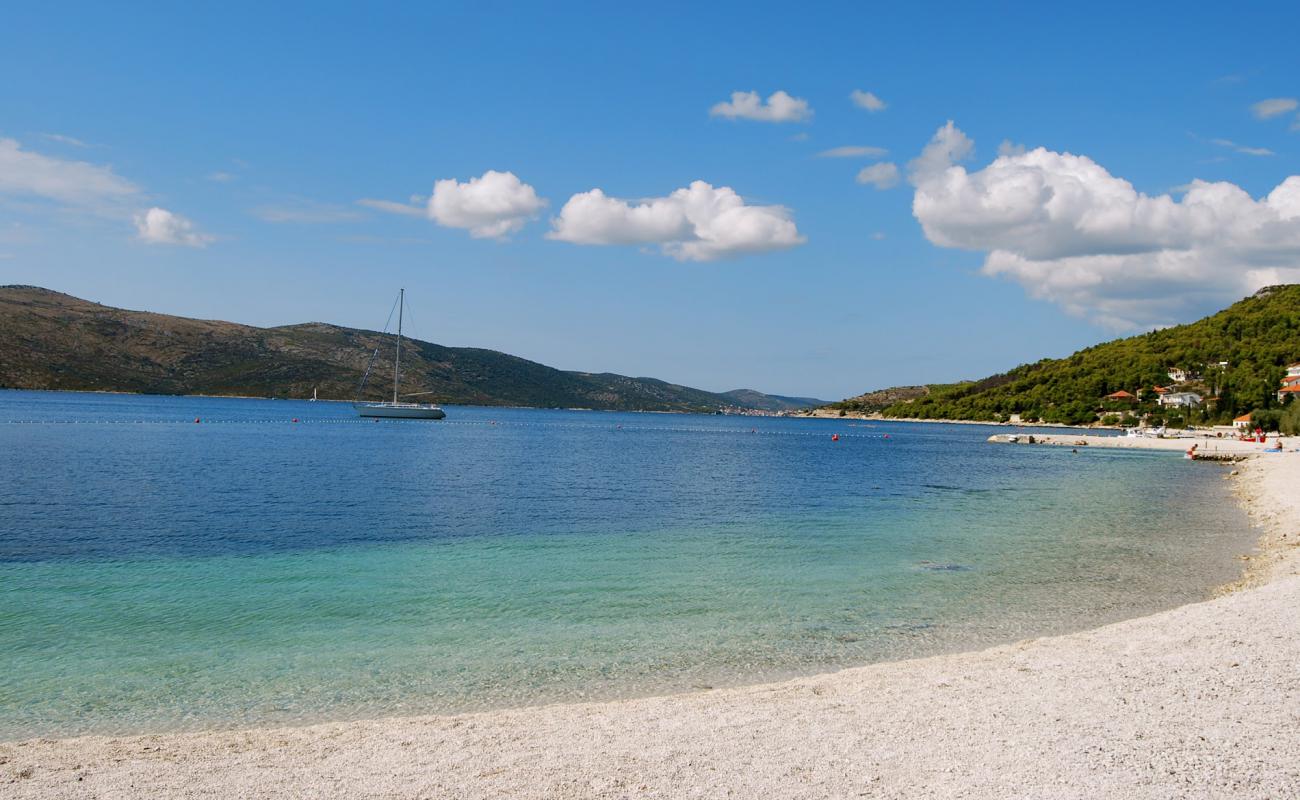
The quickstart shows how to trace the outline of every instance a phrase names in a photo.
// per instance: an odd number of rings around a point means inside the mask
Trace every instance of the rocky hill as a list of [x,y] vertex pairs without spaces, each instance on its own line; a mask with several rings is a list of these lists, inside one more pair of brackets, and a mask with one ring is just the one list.
[[[310,398],[315,388],[322,399],[354,399],[373,353],[380,353],[364,396],[376,400],[389,391],[394,336],[317,322],[268,328],[113,308],[35,286],[0,286],[0,388],[103,390],[164,394],[196,394]],[[795,407],[796,399],[775,397],[748,390],[722,395],[650,378],[565,371],[493,350],[441,346],[430,342],[404,340],[402,394],[422,393],[420,399],[441,403],[661,411],[715,411],[732,407],[763,409]]]

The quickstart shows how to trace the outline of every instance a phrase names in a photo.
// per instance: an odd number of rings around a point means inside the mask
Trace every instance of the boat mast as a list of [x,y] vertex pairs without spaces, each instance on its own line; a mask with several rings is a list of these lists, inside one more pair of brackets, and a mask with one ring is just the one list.
[[402,329],[402,319],[404,304],[404,288],[399,290],[399,321],[394,372],[393,402],[395,405],[398,401],[398,389],[400,362],[400,356]]

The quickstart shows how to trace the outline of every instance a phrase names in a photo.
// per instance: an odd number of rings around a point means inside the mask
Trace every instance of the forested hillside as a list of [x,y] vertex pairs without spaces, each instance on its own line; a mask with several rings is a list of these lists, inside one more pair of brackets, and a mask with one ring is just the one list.
[[[1023,420],[1083,424],[1105,417],[1135,419],[1145,414],[1177,423],[1226,422],[1241,414],[1278,408],[1277,390],[1287,364],[1300,361],[1300,284],[1268,287],[1224,310],[1199,321],[1100,344],[1062,359],[1043,359],[979,381],[927,386],[924,394],[893,402],[869,402],[869,398],[888,397],[888,393],[875,393],[830,405],[848,412],[879,412],[886,416],[935,419],[1007,420],[1014,414]],[[1207,401],[1201,408],[1188,412],[1159,409],[1155,403],[1157,386],[1200,393]],[[1138,403],[1106,401],[1104,397],[1120,390],[1139,396]],[[1182,369],[1194,374],[1181,383],[1171,380],[1169,371]]]

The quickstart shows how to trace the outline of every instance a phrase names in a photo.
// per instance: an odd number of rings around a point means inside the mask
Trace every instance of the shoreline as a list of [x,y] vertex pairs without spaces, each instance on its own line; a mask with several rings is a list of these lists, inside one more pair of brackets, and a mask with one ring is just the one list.
[[[45,392],[68,394],[118,395],[144,397],[219,399],[231,399],[269,401],[351,403],[362,402],[355,399],[330,398],[288,397],[215,394],[159,394],[118,390],[78,389],[56,389],[0,386],[0,391]],[[610,409],[583,407],[526,406],[502,404],[481,404],[446,402],[439,404],[444,406],[483,409],[562,411],[575,411],[601,413],[687,414],[708,416],[715,415],[716,411],[704,410],[661,409]],[[747,414],[725,414],[725,416],[754,416]]]
[[[0,777],[13,797],[247,796],[664,797],[735,795],[779,797],[872,796],[1203,796],[1278,797],[1299,786],[1300,689],[1293,675],[1300,652],[1300,509],[1300,454],[1251,456],[1239,466],[1232,490],[1263,534],[1240,579],[1216,598],[1082,632],[915,660],[882,663],[776,683],[628,700],[533,707],[459,715],[405,717],[293,727],[0,743]],[[1179,440],[1138,440],[1183,447]]]
[[968,425],[983,425],[1001,427],[1030,428],[1046,428],[1114,430],[1126,430],[1120,426],[1105,425],[1098,423],[1087,425],[1068,425],[1064,423],[1044,422],[1001,422],[993,420],[985,420],[888,417],[875,413],[870,414],[850,413],[840,416],[838,412],[825,411],[823,406],[804,413],[796,411],[790,415],[796,418],[842,420],[912,423]]

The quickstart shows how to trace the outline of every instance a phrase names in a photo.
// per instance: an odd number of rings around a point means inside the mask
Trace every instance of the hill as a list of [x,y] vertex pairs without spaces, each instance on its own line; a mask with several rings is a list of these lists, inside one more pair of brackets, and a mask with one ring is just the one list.
[[[381,356],[364,397],[379,400],[391,385],[382,364],[391,369],[393,336],[317,322],[268,328],[113,308],[38,287],[0,286],[0,388],[103,390],[163,394],[198,394],[309,398],[317,388],[322,399],[353,399],[375,349]],[[486,349],[451,347],[415,340],[404,340],[402,393],[423,393],[421,400],[460,404],[666,411],[715,411],[739,406],[751,409],[783,406],[790,400],[753,392],[744,398],[704,391],[655,379],[558,370],[529,360]]]
[[746,408],[773,412],[788,411],[811,408],[824,405],[826,401],[814,398],[771,395],[750,389],[737,389],[722,393],[722,396],[731,399],[736,406]]
[[[1154,421],[1167,417],[1172,423],[1225,423],[1242,414],[1278,408],[1277,390],[1286,365],[1300,360],[1300,285],[1270,286],[1200,321],[1099,344],[1062,359],[1043,359],[982,380],[883,390],[829,405],[829,409],[907,418],[934,419],[1005,420],[1016,414],[1023,420],[1085,424],[1113,414],[1118,420],[1149,414]],[[1212,400],[1193,412],[1170,411],[1156,406],[1156,386],[1196,392]],[[1105,395],[1124,390],[1142,398],[1136,403],[1104,401]],[[1176,382],[1170,375],[1171,370],[1191,373]]]

